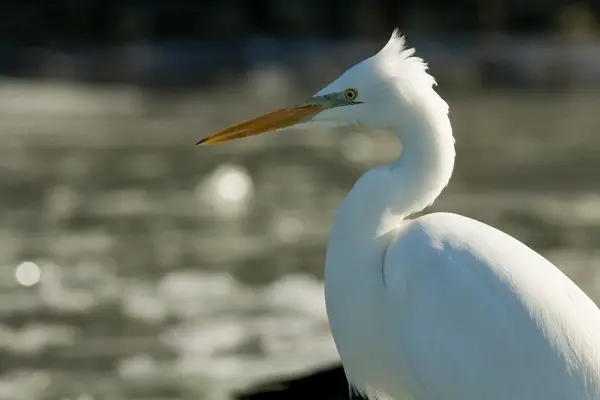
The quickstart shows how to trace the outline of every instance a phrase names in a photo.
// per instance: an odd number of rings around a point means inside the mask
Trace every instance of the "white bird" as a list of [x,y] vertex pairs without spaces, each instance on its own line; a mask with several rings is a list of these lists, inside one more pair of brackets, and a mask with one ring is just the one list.
[[381,52],[357,64],[305,102],[226,129],[203,140],[198,144],[212,144],[293,126],[323,122],[395,129],[404,151],[393,164],[370,169],[356,183],[337,210],[332,225],[326,256],[325,291],[327,311],[334,340],[351,386],[370,398],[429,400],[600,400],[600,312],[594,302],[552,263],[516,239],[482,222],[451,213],[433,213],[413,219],[408,217],[432,204],[447,184],[453,171],[455,150],[447,103],[434,91],[435,83],[422,59],[414,56],[414,49],[406,49],[404,39],[396,30]]

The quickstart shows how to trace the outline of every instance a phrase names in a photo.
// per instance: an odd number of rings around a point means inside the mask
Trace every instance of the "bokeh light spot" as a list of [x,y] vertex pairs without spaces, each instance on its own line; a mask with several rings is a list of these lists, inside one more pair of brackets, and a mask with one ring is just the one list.
[[215,189],[218,196],[227,201],[242,201],[248,197],[251,191],[252,181],[245,171],[235,168],[229,168],[226,170],[222,171],[215,183]]
[[18,283],[24,286],[29,287],[34,285],[38,283],[41,277],[41,271],[38,265],[34,262],[26,261],[28,262],[23,262],[16,267],[15,276]]
[[220,166],[205,180],[198,185],[196,193],[198,197],[202,198],[207,202],[221,215],[238,216],[245,211],[249,201],[253,194],[253,182],[252,178],[246,169],[241,166],[229,164],[225,164]]

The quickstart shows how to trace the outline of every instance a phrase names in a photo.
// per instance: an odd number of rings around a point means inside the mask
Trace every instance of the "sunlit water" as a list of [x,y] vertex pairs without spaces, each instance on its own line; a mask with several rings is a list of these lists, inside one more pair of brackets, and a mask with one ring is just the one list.
[[[212,130],[303,97],[295,92],[281,98],[253,93],[200,93],[146,97],[131,89],[104,92],[63,90],[58,104],[28,105],[26,93],[1,115],[0,168],[1,179],[0,272],[0,399],[23,400],[74,398],[83,394],[99,399],[142,399],[226,398],[233,391],[275,376],[300,373],[337,360],[323,305],[322,278],[325,245],[332,211],[365,168],[393,160],[399,149],[390,133],[341,131],[288,132],[210,148],[195,148],[194,143]],[[454,180],[432,210],[453,211],[488,222],[520,238],[558,264],[598,301],[600,297],[600,181],[596,178],[600,162],[600,97],[587,95],[449,95],[459,156]]]

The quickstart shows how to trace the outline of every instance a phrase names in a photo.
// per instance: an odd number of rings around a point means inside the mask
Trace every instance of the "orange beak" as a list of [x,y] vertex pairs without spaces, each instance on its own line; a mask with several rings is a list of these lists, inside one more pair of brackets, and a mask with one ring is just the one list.
[[305,104],[278,110],[248,121],[237,124],[217,132],[197,142],[197,145],[209,145],[226,142],[256,135],[289,127],[307,120],[312,116],[326,109],[325,106],[313,104]]

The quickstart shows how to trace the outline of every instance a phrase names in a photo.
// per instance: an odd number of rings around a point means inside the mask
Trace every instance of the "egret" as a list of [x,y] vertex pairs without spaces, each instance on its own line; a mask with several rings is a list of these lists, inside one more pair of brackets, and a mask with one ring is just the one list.
[[304,102],[222,130],[198,142],[204,146],[299,125],[326,123],[395,130],[404,150],[393,164],[372,168],[358,179],[334,215],[326,254],[325,277],[325,298],[330,327],[350,386],[372,399],[455,400],[600,400],[600,310],[582,290],[549,261],[513,237],[479,221],[451,213],[430,213],[416,218],[412,215],[431,205],[451,179],[455,159],[454,140],[446,102],[435,92],[435,80],[427,71],[427,64],[405,45],[405,40],[396,29],[387,44],[376,54],[360,62]]

